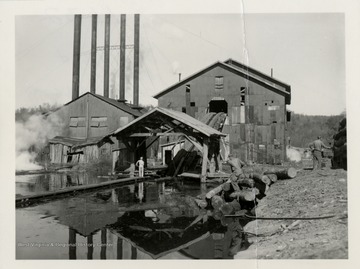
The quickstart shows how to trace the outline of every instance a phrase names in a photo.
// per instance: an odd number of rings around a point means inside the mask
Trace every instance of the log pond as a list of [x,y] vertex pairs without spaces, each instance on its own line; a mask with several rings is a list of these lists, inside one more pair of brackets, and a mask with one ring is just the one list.
[[[215,186],[197,182],[178,180],[170,181],[148,181],[122,186],[117,186],[50,200],[16,209],[16,259],[23,259],[206,259],[231,259],[240,251],[248,247],[247,240],[242,228],[247,222],[235,218],[227,219],[217,215],[210,209],[200,209],[194,201],[197,196],[204,194]],[[112,179],[81,173],[77,174],[56,174],[26,175],[16,176],[16,193],[17,197],[47,192],[52,192],[81,185],[101,183]]]

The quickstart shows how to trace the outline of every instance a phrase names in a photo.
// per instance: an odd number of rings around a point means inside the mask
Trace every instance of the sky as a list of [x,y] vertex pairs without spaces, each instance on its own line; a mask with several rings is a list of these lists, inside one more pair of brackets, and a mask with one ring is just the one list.
[[[290,85],[292,92],[292,102],[288,109],[295,112],[310,115],[336,115],[346,111],[345,94],[345,16],[340,13],[248,14],[174,14],[168,15],[140,14],[140,104],[145,105],[149,104],[157,105],[157,101],[152,96],[177,82],[179,73],[185,78],[217,61],[224,61],[230,57],[269,75],[272,67],[274,77]],[[71,100],[74,15],[27,15],[15,17],[15,30],[16,108],[37,106],[46,103],[64,104]],[[80,95],[90,90],[90,79],[91,15],[82,15],[82,26],[80,78]],[[110,54],[110,97],[117,98],[119,85],[119,50],[112,50]],[[132,87],[133,49],[128,49],[126,53],[126,99],[132,102]],[[111,45],[118,45],[120,41],[120,15],[112,14],[111,19]],[[96,93],[103,94],[103,51],[97,51],[97,82]],[[104,15],[98,15],[98,46],[104,46]],[[133,14],[127,14],[127,45],[133,44]]]

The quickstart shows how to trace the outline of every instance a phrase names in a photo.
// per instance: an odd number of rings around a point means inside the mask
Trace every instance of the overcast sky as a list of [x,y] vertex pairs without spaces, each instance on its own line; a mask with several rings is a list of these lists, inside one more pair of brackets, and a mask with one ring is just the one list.
[[[318,14],[252,14],[190,15],[140,15],[140,103],[157,105],[157,100],[150,97],[177,82],[179,71],[184,78],[215,62],[232,58],[268,74],[273,67],[274,77],[290,85],[292,89],[292,103],[288,108],[294,112],[312,115],[335,115],[345,111],[345,57],[344,14]],[[65,16],[17,16],[15,36],[16,50],[16,108],[36,106],[45,103],[54,103],[63,104],[71,100],[73,37],[73,15]],[[91,15],[82,15],[82,28],[80,80],[80,94],[90,90],[90,81]],[[110,97],[118,97],[119,79],[119,51],[113,50],[110,54]],[[126,99],[132,101],[132,83],[133,51],[129,48],[126,53],[127,60]],[[120,15],[111,15],[111,45],[118,45],[120,41]],[[103,94],[103,51],[99,51],[97,61],[97,94]],[[98,15],[98,46],[104,46],[104,15]],[[127,15],[127,44],[133,44],[133,15]]]

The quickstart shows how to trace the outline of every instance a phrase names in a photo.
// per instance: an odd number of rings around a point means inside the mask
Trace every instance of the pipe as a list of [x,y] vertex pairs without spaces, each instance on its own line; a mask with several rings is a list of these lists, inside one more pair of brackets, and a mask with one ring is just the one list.
[[140,31],[140,16],[139,14],[135,14],[134,21],[134,78],[133,85],[134,83],[133,96],[133,102],[135,106],[139,106],[139,51]]
[[105,16],[105,35],[104,54],[104,97],[109,97],[109,73],[110,53],[110,16],[111,15],[107,14]]
[[91,68],[90,87],[90,92],[95,94],[96,90],[96,67],[97,47],[97,15],[92,15],[92,29],[91,34],[92,32],[91,41]]
[[119,95],[119,99],[121,100],[125,100],[125,72],[126,50],[125,45],[126,47],[126,16],[125,14],[121,14],[121,21],[120,40],[120,80],[119,91],[120,91]]
[[81,15],[75,15],[74,20],[74,34],[73,55],[73,67],[72,88],[72,100],[73,100],[79,97],[79,91],[80,71],[80,58],[81,38],[81,19],[82,19]]

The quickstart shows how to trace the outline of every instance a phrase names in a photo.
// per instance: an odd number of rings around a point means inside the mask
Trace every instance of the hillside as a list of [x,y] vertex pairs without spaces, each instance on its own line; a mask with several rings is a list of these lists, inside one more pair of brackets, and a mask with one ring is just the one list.
[[298,114],[292,112],[291,120],[288,124],[287,131],[287,135],[291,140],[291,146],[298,147],[307,147],[310,142],[316,139],[317,136],[322,136],[324,142],[329,145],[333,139],[333,135],[337,132],[339,125],[340,120],[345,117],[345,113],[341,113],[340,115],[330,116],[312,116],[308,115]]

